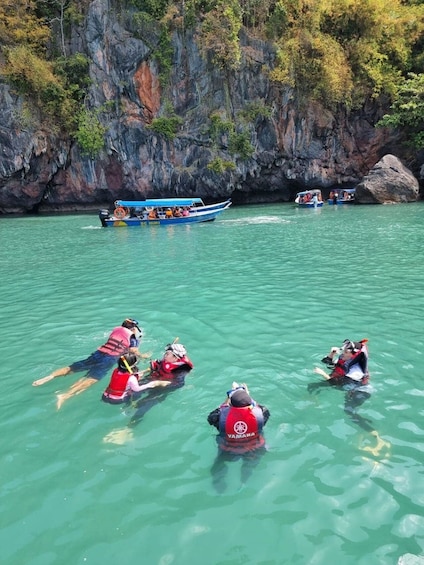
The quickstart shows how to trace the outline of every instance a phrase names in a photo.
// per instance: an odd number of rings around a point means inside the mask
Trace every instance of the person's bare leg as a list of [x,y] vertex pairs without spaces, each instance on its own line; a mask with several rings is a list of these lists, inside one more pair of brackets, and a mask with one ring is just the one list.
[[31,384],[34,386],[39,386],[44,384],[55,378],[60,376],[64,376],[70,373],[71,371],[70,367],[68,366],[56,370],[54,371],[50,374],[40,379],[36,380]]
[[98,381],[95,379],[88,377],[84,377],[75,382],[65,393],[57,394],[57,409],[59,410],[62,406],[65,401],[73,396],[80,394],[92,385]]

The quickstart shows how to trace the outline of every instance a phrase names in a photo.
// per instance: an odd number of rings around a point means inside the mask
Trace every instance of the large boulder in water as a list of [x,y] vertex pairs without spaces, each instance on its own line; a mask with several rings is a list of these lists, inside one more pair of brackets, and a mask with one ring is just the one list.
[[388,203],[411,202],[417,201],[419,196],[419,185],[418,181],[412,173],[401,162],[398,158],[393,155],[388,154],[383,157],[369,172],[363,179],[361,183],[356,186],[355,200],[359,203],[377,203],[381,204]]

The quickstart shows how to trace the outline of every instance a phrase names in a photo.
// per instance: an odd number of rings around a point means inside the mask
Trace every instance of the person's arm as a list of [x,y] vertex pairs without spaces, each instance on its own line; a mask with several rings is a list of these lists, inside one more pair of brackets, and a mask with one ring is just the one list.
[[267,407],[263,405],[258,404],[258,407],[262,410],[263,416],[263,425],[265,426],[270,416],[270,413]]
[[143,359],[151,358],[152,352],[141,353],[138,348],[139,347],[130,346],[128,350],[131,353],[135,354],[138,358]]
[[214,410],[208,415],[207,420],[210,425],[215,426],[218,430],[219,428],[219,422],[220,412],[220,408],[217,408]]
[[318,374],[325,378],[326,380],[330,380],[331,378],[330,374],[327,373],[322,369],[318,367],[315,367],[313,371],[314,371],[314,373]]
[[150,352],[142,353],[137,350],[138,352],[137,354],[139,358],[143,359],[147,359],[151,357],[152,353],[153,352]]
[[128,385],[131,391],[136,392],[140,392],[149,389],[157,387],[163,387],[167,386],[172,383],[169,381],[160,381],[156,380],[143,384],[139,384],[136,375],[131,375],[128,381]]
[[327,382],[325,383],[310,383],[308,386],[309,393],[316,388],[319,388],[320,385],[324,385],[337,386],[344,384],[345,378],[344,374],[339,375],[334,371],[330,374],[328,374],[322,369],[318,367],[314,367],[314,372],[324,377]]

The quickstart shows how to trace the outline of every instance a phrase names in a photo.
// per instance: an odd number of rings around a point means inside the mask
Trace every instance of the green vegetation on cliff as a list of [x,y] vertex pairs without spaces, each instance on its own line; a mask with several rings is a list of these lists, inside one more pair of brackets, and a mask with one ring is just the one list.
[[[160,39],[153,53],[160,65],[162,85],[169,79],[172,58],[171,31],[193,29],[201,52],[208,61],[227,75],[235,72],[243,62],[243,52],[240,40],[240,30],[244,27],[247,32],[270,43],[276,54],[276,62],[272,68],[264,69],[275,83],[292,88],[298,101],[314,99],[330,107],[341,104],[351,107],[359,107],[370,97],[386,96],[393,104],[392,119],[385,118],[384,126],[409,126],[405,107],[411,103],[414,109],[414,123],[416,129],[424,123],[424,109],[413,101],[423,96],[424,49],[424,4],[421,0],[330,0],[184,0],[173,2],[167,0],[120,0],[115,7],[123,13],[132,13],[134,21],[153,21],[160,32]],[[91,155],[102,146],[98,137],[102,131],[99,115],[86,106],[89,61],[84,54],[68,54],[70,31],[81,23],[88,5],[88,0],[16,0],[12,5],[9,0],[0,0],[0,73],[17,91],[31,101],[38,111],[40,121],[68,132],[80,143],[87,143],[82,149]],[[247,157],[250,152],[246,128],[241,127],[231,132],[230,143],[233,151]],[[177,130],[168,121],[154,123],[164,136],[172,136]],[[89,142],[86,135],[90,127],[80,131],[83,123],[87,124],[87,115],[96,139]],[[414,141],[421,144],[420,137],[415,134]]]
[[[13,5],[6,0],[0,0],[0,74],[19,94],[24,95],[38,114],[38,119],[42,126],[55,130],[59,129],[66,132],[78,141],[83,154],[94,157],[104,145],[104,129],[100,124],[97,112],[90,111],[85,105],[87,90],[91,82],[89,78],[89,60],[82,52],[66,56],[64,29],[80,19],[76,15],[76,3],[57,1],[16,0]],[[57,28],[61,31],[56,37],[52,31]],[[27,120],[26,116],[22,116],[22,121]]]
[[424,149],[424,74],[419,75],[411,73],[406,80],[400,87],[396,99],[391,108],[392,113],[386,115],[378,122],[377,126],[401,128],[407,131],[409,135],[410,144],[417,149]]
[[374,97],[383,94],[393,97],[402,81],[402,77],[416,65],[423,65],[418,59],[423,56],[416,48],[424,33],[424,5],[392,0],[389,4],[384,0],[278,0],[280,26],[279,30],[272,29],[278,50],[278,64],[271,74],[275,79],[295,87],[299,92],[330,104],[341,103],[358,106],[370,95]]

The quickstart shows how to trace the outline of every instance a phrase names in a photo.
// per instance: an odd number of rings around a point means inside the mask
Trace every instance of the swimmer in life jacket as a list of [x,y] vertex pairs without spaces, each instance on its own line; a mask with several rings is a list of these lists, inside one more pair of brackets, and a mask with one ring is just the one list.
[[217,437],[218,453],[211,470],[214,486],[219,493],[225,489],[226,462],[242,457],[243,461],[241,471],[241,479],[244,484],[252,472],[254,466],[258,463],[260,455],[266,450],[263,429],[270,416],[269,410],[252,399],[245,384],[233,383],[232,389],[228,391],[226,401],[208,415],[207,419],[209,424],[217,428],[219,432]]
[[156,379],[173,380],[177,371],[184,369],[190,370],[193,368],[193,364],[187,355],[186,348],[181,344],[177,343],[167,344],[162,360],[155,360],[150,362],[150,377],[154,377]]
[[389,443],[381,439],[378,433],[371,424],[370,420],[361,416],[357,412],[357,408],[363,404],[371,395],[371,388],[369,384],[368,355],[367,338],[354,342],[346,339],[340,348],[332,347],[328,355],[321,360],[331,369],[330,374],[318,367],[314,367],[314,373],[324,376],[325,382],[315,383],[310,383],[307,388],[310,393],[318,393],[321,388],[327,386],[335,386],[345,391],[344,411],[351,419],[363,429],[377,438],[377,448],[367,449],[377,455],[382,447],[390,447]]
[[143,379],[139,381],[141,385],[151,382],[160,383],[163,388],[156,386],[135,403],[136,410],[129,423],[129,426],[133,427],[139,423],[148,410],[164,400],[172,392],[184,386],[186,376],[193,369],[193,364],[187,355],[186,348],[181,344],[175,342],[166,346],[162,359],[151,361],[149,369],[143,375]]
[[169,384],[165,381],[150,381],[144,384],[139,384],[138,380],[137,355],[129,353],[120,357],[117,366],[113,372],[109,383],[101,398],[105,402],[112,404],[120,404],[135,398],[139,397],[141,392],[160,386],[166,386]]
[[347,378],[356,382],[360,382],[363,385],[368,384],[369,379],[368,364],[368,359],[367,338],[357,342],[353,342],[349,340],[344,341],[341,348],[333,347],[327,356],[321,360],[333,371],[329,374],[317,367],[314,370],[315,373],[319,374],[328,380],[334,380],[333,385],[339,379]]
[[114,328],[110,334],[106,342],[85,359],[75,362],[69,365],[55,370],[48,375],[33,382],[33,386],[40,386],[58,377],[62,377],[74,373],[85,372],[84,376],[73,384],[66,392],[57,395],[57,408],[60,409],[64,402],[73,396],[78,395],[103,378],[113,368],[120,356],[128,352],[133,353],[142,358],[150,357],[151,353],[140,353],[138,347],[140,342],[141,334],[138,321],[132,318],[126,318],[121,325]]

